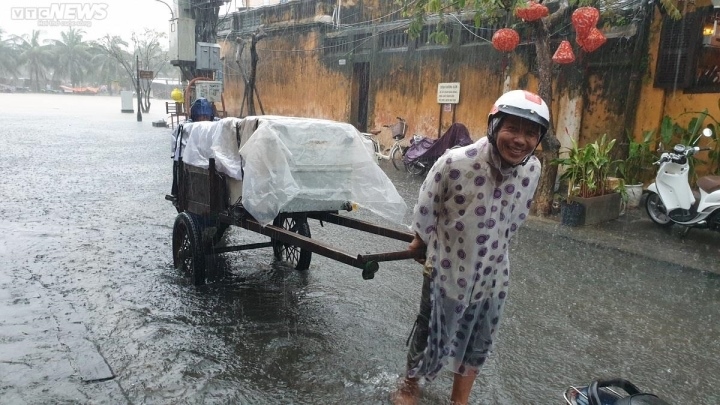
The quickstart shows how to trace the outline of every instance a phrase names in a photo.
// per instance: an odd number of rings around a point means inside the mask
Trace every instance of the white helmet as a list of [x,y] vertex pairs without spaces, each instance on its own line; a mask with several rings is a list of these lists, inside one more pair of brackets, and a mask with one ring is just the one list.
[[498,121],[493,126],[493,119],[504,114],[517,116],[535,122],[541,126],[540,140],[543,138],[549,127],[549,110],[547,105],[541,97],[534,93],[524,90],[513,90],[505,93],[498,98],[488,116],[488,138],[494,143],[499,123]]

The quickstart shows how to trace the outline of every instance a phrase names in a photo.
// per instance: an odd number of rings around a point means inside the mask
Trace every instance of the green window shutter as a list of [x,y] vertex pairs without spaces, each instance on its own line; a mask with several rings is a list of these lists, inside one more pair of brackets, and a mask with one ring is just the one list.
[[693,82],[696,51],[701,44],[702,34],[702,17],[705,13],[697,12],[687,13],[681,20],[673,20],[666,15],[663,20],[655,78],[654,87],[669,89],[681,89],[689,87]]

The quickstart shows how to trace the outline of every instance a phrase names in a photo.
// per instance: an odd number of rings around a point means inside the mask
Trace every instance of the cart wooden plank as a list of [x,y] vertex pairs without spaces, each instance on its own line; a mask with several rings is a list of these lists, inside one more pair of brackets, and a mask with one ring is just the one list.
[[313,212],[308,213],[308,217],[322,221],[359,230],[370,233],[398,240],[410,242],[415,238],[413,233],[400,231],[384,227],[364,221],[352,218],[341,216],[336,213],[322,212]]

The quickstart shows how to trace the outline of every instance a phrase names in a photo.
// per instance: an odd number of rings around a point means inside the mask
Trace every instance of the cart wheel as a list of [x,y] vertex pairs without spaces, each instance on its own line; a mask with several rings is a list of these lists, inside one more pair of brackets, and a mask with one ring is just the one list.
[[205,282],[205,266],[204,247],[202,239],[202,232],[199,218],[195,215],[187,212],[183,212],[178,215],[174,223],[172,244],[173,254],[173,263],[175,268],[191,275],[195,285],[203,285]]
[[[284,260],[293,265],[296,270],[303,271],[308,269],[310,265],[312,252],[289,244],[273,240],[273,251],[274,255],[277,260]],[[306,219],[298,219],[291,217],[284,218],[278,217],[273,222],[274,226],[283,228],[290,231],[306,237],[311,237],[309,225]]]

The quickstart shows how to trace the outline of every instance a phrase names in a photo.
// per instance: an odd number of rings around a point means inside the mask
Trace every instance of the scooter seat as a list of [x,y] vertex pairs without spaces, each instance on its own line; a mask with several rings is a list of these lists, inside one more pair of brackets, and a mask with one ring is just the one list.
[[698,179],[697,182],[698,187],[703,190],[707,193],[712,193],[720,189],[720,176],[714,175],[716,176],[705,176]]

